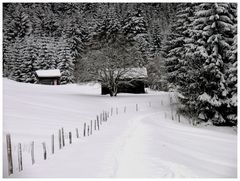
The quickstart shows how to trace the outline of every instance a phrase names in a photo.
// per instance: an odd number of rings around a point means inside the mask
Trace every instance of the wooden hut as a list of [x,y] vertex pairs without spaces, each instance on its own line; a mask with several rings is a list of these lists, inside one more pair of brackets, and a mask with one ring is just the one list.
[[60,85],[60,80],[61,74],[59,69],[53,69],[49,70],[37,70],[36,72],[36,76],[39,84],[54,85]]
[[[147,72],[146,68],[129,68],[129,69],[122,77],[121,81],[125,82],[130,82],[130,84],[120,84],[118,87],[118,93],[132,93],[136,94],[145,93],[145,84],[147,77]],[[108,88],[106,86],[102,85],[101,88],[101,94],[104,95],[109,94],[110,92]]]

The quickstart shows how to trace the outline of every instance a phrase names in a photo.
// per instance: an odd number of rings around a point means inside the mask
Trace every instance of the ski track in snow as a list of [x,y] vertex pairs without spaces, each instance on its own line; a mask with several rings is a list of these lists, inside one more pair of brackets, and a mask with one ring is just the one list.
[[[195,127],[186,124],[187,120],[182,119],[182,123],[171,120],[171,109],[169,103],[169,93],[159,92],[151,92],[146,95],[141,95],[121,94],[116,98],[111,98],[107,96],[98,96],[99,86],[76,85],[62,86],[44,86],[18,83],[4,79],[3,130],[4,133],[11,132],[13,137],[14,175],[9,176],[15,178],[49,178],[74,178],[78,177],[85,178],[186,178],[202,178],[237,177],[237,135],[231,132],[224,132]],[[95,131],[92,136],[84,137],[81,135],[79,140],[74,139],[72,145],[66,145],[65,149],[59,150],[57,146],[54,156],[49,153],[47,161],[37,159],[42,156],[41,141],[48,139],[47,145],[47,149],[50,153],[50,136],[53,130],[57,130],[61,127],[66,127],[66,133],[83,123],[83,120],[90,120],[103,110],[109,110],[110,106],[114,108],[114,115],[110,117],[108,122],[104,122],[99,131]],[[16,147],[17,141],[23,141],[24,157],[24,170],[21,172],[17,172]],[[36,165],[30,165],[29,152],[29,143],[33,138],[36,142]],[[4,177],[9,177],[6,172],[7,164],[6,157],[5,140],[3,146]],[[137,113],[135,107],[136,103],[140,105]],[[123,114],[123,109],[127,105],[127,112]],[[119,107],[119,113],[117,116],[115,107]],[[152,104],[150,108],[148,104],[150,100]],[[80,126],[79,130],[81,134],[82,127]]]

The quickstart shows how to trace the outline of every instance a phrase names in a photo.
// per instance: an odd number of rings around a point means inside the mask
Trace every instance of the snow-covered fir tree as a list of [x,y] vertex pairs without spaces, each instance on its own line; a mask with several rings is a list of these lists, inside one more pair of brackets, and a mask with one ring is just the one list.
[[53,37],[47,37],[43,36],[37,38],[38,53],[37,65],[36,66],[40,69],[46,70],[49,69],[55,69],[57,66],[57,44],[58,42],[56,41],[58,40]]
[[144,62],[143,60],[143,63],[142,61],[140,66],[143,66],[147,64],[152,57],[151,50],[151,46],[149,40],[150,39],[148,33],[148,26],[146,21],[143,15],[143,12],[139,9],[137,9],[132,12],[127,14],[127,16],[123,22],[123,27],[122,27],[124,35],[128,38],[129,41],[133,43],[137,47],[142,54]]
[[35,37],[27,37],[27,39],[21,42],[22,49],[19,52],[19,59],[21,63],[21,64],[19,67],[19,68],[21,72],[18,78],[21,82],[35,83],[36,82],[35,71],[37,70],[35,66],[36,65],[37,57],[37,48],[39,47],[36,47],[36,39],[33,38]]
[[165,45],[163,48],[165,60],[165,64],[167,73],[167,79],[170,84],[169,87],[174,89],[177,88],[178,84],[180,84],[183,77],[183,82],[184,80],[184,74],[183,76],[185,70],[184,66],[185,66],[184,62],[186,61],[185,56],[185,41],[186,43],[188,36],[189,38],[189,26],[192,21],[194,9],[194,5],[190,3],[182,3],[184,4],[179,4],[177,7],[178,11],[176,13],[176,17],[173,23],[172,24],[170,32],[167,37],[165,41]]
[[181,96],[180,99],[188,111],[193,113],[203,120],[212,122],[215,124],[231,124],[225,111],[227,107],[228,91],[225,75],[227,71],[229,60],[227,53],[233,42],[234,33],[232,28],[234,24],[231,18],[231,13],[229,10],[230,3],[203,3],[198,5],[192,25],[191,36],[191,40],[187,43],[186,47],[187,54],[186,52],[187,67],[188,71],[187,72],[185,81],[188,83],[188,87],[180,89]]
[[60,80],[61,84],[73,83],[75,81],[74,78],[74,60],[72,56],[71,55],[71,50],[67,42],[64,38],[61,38],[57,41],[59,41],[58,45],[57,56],[58,60],[58,64],[56,68],[60,69],[61,75],[61,76]]
[[[8,15],[7,13],[6,15],[6,19],[3,21],[7,24],[5,24],[6,27],[4,31],[5,33],[5,37],[6,35],[8,39],[15,39],[16,37],[20,38],[24,38],[26,35],[30,35],[32,31],[32,24],[29,16],[26,12],[25,8],[20,4],[16,4],[16,6],[15,8],[13,4],[8,4],[10,10],[11,8],[11,10]],[[11,13],[11,15],[9,14]]]
[[233,3],[231,3],[229,7],[230,8],[231,16],[232,17],[230,17],[234,24],[232,31],[233,31],[234,35],[233,39],[233,43],[227,53],[227,57],[229,58],[229,62],[227,65],[226,78],[226,82],[228,90],[227,111],[226,109],[227,115],[227,119],[233,124],[237,124],[237,4]]

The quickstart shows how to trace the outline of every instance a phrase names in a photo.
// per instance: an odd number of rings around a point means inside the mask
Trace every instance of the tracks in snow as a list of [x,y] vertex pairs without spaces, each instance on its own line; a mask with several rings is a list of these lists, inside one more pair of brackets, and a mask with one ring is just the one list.
[[166,161],[160,157],[153,157],[149,154],[149,150],[154,148],[149,144],[149,140],[152,139],[150,130],[149,130],[147,125],[150,117],[160,113],[158,112],[142,115],[130,120],[129,121],[128,129],[121,135],[115,143],[113,148],[114,154],[113,159],[114,165],[111,174],[110,172],[110,177],[134,178],[139,177],[137,178],[166,177],[194,177],[196,176],[190,172],[185,166],[172,162]]

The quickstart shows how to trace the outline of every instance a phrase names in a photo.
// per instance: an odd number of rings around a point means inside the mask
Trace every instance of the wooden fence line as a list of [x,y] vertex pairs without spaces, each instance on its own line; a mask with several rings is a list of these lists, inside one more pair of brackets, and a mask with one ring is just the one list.
[[72,144],[72,134],[73,133],[69,132],[69,144]]
[[60,128],[59,131],[59,135],[58,133],[59,139],[59,149],[63,148],[62,147],[61,132]]
[[[100,130],[100,126],[103,122],[107,122],[111,114],[112,117],[113,113],[113,107],[111,107],[111,110],[105,111],[105,110],[100,113],[100,115],[97,115],[95,121],[91,120],[90,123],[91,124],[84,122],[83,135],[84,137],[89,136],[93,134],[93,131]],[[73,143],[73,137],[72,132],[68,132],[68,137],[66,132],[66,138],[65,138],[64,127],[63,127],[58,130],[58,137],[59,147],[60,151],[64,146],[65,148],[66,144],[65,139],[70,138],[69,139],[69,145]],[[12,152],[11,139],[10,134],[7,134],[6,137],[7,141],[8,161],[8,169],[9,175],[14,173],[13,172],[13,163]],[[20,142],[18,145],[18,165],[19,171],[23,170],[22,154],[27,147],[26,148],[23,144],[23,148]],[[30,153],[32,165],[35,164],[35,155],[34,141],[32,141],[28,150],[29,154]],[[55,137],[53,133],[51,136],[51,143],[50,141],[51,149],[51,153],[55,155]],[[43,156],[43,160],[47,160],[47,148],[46,142],[42,142]],[[79,132],[78,128],[75,128],[76,136],[76,138],[79,138]],[[136,111],[139,111],[139,106],[140,105],[136,104]],[[124,113],[128,112],[127,111],[127,106],[124,106]],[[118,115],[119,111],[117,106],[116,109],[116,115]],[[180,116],[178,113],[178,119],[180,123]],[[151,107],[151,102],[149,102],[149,107]]]
[[52,154],[54,154],[54,134],[52,134],[51,138],[52,150]]
[[47,159],[47,155],[46,144],[45,142],[42,143],[43,149],[43,157],[45,161]]
[[11,137],[10,133],[9,135],[8,133],[6,136],[7,147],[7,151],[8,165],[8,173],[9,175],[13,174],[13,165],[12,152]]
[[92,125],[92,121],[91,119],[90,128],[90,133],[92,136],[92,132],[93,126]]
[[83,134],[84,138],[86,135],[86,123],[84,123],[84,127]]
[[94,120],[94,130],[98,129],[97,128],[97,122],[98,121]]
[[65,147],[65,139],[64,132],[64,128],[62,128],[62,146]]
[[18,146],[18,160],[19,172],[23,170],[22,156],[22,150],[21,143],[19,143]]
[[34,141],[32,141],[31,144],[31,156],[32,166],[35,162],[34,153]]
[[76,130],[76,137],[79,138],[79,132],[77,127]]

